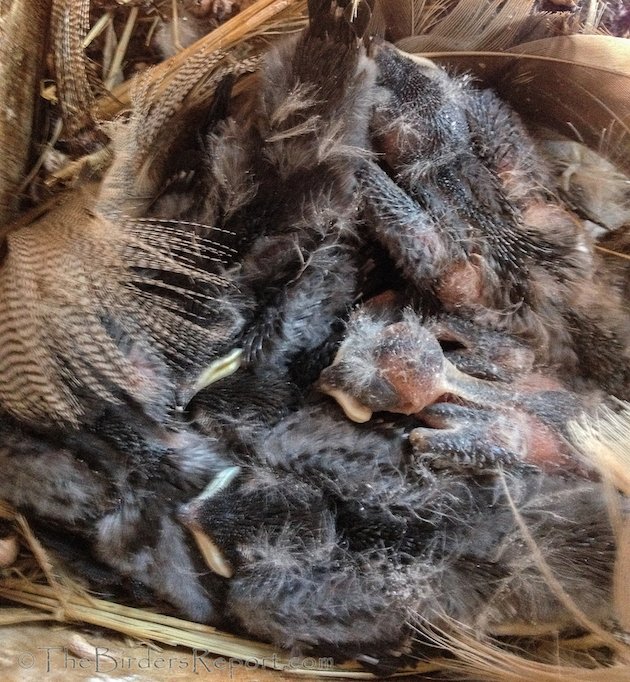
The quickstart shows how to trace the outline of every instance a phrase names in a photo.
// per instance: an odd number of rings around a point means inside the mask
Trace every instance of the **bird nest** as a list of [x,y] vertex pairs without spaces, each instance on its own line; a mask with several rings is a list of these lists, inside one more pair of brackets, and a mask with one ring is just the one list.
[[[214,94],[215,76],[231,69],[240,75],[232,93],[234,109],[249,107],[248,95],[261,55],[276,41],[306,25],[306,2],[293,0],[191,2],[99,0],[90,4],[61,0],[33,4],[24,0],[0,0],[0,101],[10,102],[10,116],[0,117],[0,143],[6,163],[0,179],[0,237],[21,210],[38,206],[64,187],[80,185],[86,175],[99,172],[111,162],[105,123],[129,111],[135,87],[151,88],[155,100],[175,85],[184,89],[189,107],[204,107]],[[429,58],[459,72],[471,72],[508,102],[548,140],[579,140],[579,162],[565,151],[555,159],[559,187],[563,182],[570,198],[578,203],[576,187],[592,199],[591,213],[599,196],[592,188],[611,181],[614,194],[630,172],[630,43],[622,38],[630,25],[623,3],[510,0],[393,0],[375,4],[370,32],[383,35],[409,53]],[[297,661],[274,647],[160,613],[98,599],[64,571],[40,543],[23,515],[3,502],[0,516],[19,536],[19,555],[6,560],[0,583],[0,624],[6,628],[40,621],[92,628],[87,636],[93,639],[108,630],[152,647],[178,647],[180,674],[190,673],[198,653],[299,675],[356,678],[373,678],[360,663],[325,664],[315,659]],[[630,647],[622,630],[612,632],[585,617],[562,590],[523,523],[523,535],[554,593],[574,618],[574,624],[508,624],[482,637],[457,623],[447,630],[430,629],[437,654],[395,674],[439,674],[456,679],[511,680],[626,680],[630,675]],[[612,489],[630,495],[628,410],[573,427],[574,441]],[[617,545],[615,573],[615,614],[621,627],[630,627],[630,606],[627,595],[629,528],[623,513],[610,501]],[[98,648],[76,638],[68,649],[76,659],[91,661],[89,670],[98,671]],[[204,78],[186,77],[187,67],[207,62]],[[614,258],[628,258],[613,248],[600,248]],[[597,153],[597,161],[585,160],[588,148]],[[10,556],[15,548],[8,540],[3,548]]]

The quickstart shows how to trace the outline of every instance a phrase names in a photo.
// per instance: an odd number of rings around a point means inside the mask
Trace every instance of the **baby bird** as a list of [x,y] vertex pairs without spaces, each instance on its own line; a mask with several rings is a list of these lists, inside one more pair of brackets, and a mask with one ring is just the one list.
[[[405,55],[386,44],[380,44],[375,55],[379,83],[387,95],[377,105],[371,122],[372,140],[382,159],[381,165],[368,161],[359,170],[367,225],[375,236],[389,251],[407,280],[421,295],[435,297],[442,309],[523,338],[536,350],[538,360],[560,369],[566,378],[578,374],[591,379],[610,392],[624,398],[630,389],[628,372],[630,325],[620,290],[602,283],[598,271],[600,264],[578,221],[546,188],[552,186],[545,164],[515,113],[490,92],[473,89],[465,78],[453,78],[432,63]],[[611,352],[620,358],[616,365],[611,362]]]
[[[310,3],[308,28],[274,47],[264,58],[256,86],[252,90],[251,116],[227,115],[227,97],[221,122],[199,133],[196,167],[187,186],[175,182],[149,210],[153,216],[215,227],[211,238],[231,248],[232,261],[222,273],[233,285],[223,298],[243,315],[242,334],[234,340],[234,346],[243,348],[243,363],[262,372],[288,372],[304,389],[328,362],[327,341],[339,319],[345,317],[357,294],[357,241],[354,237],[358,200],[355,172],[359,159],[369,154],[368,126],[374,95],[374,65],[362,40],[369,18],[369,5],[360,1],[355,18],[349,6],[319,0]],[[299,369],[310,364],[304,377]]]
[[415,452],[444,462],[449,466],[486,467],[498,463],[528,462],[544,467],[580,468],[579,462],[571,461],[572,452],[567,442],[566,422],[601,403],[603,395],[596,391],[579,394],[570,390],[546,368],[535,364],[533,352],[522,343],[504,333],[488,330],[453,315],[421,318],[410,309],[401,312],[382,306],[378,309],[368,304],[354,313],[332,365],[323,371],[318,382],[319,389],[334,398],[352,421],[367,422],[374,412],[383,411],[415,416],[422,425],[412,430],[409,437]]
[[304,390],[329,361],[328,341],[340,319],[345,318],[357,295],[357,240],[354,236],[359,197],[355,172],[360,159],[369,154],[368,125],[373,99],[374,64],[367,55],[363,39],[369,17],[369,6],[359,2],[357,17],[352,18],[350,8],[321,0],[311,3],[309,25],[303,32],[279,44],[265,56],[253,98],[253,115],[247,118],[226,118],[206,140],[207,158],[195,205],[175,217],[221,228],[224,234],[236,234],[234,267],[225,272],[234,287],[226,293],[227,300],[234,300],[245,321],[235,345],[243,349],[243,363],[259,374],[284,372]]
[[110,408],[89,428],[66,432],[22,425],[5,416],[0,423],[0,463],[3,473],[0,489],[0,498],[14,505],[35,528],[39,539],[67,567],[94,590],[105,590],[114,595],[157,601],[178,615],[201,622],[216,622],[219,615],[220,581],[206,570],[176,516],[177,508],[197,494],[229,464],[215,441],[202,437],[180,424],[177,430],[165,428],[140,413],[130,414],[130,410]]
[[452,470],[433,473],[420,462],[410,460],[398,433],[351,423],[323,403],[313,403],[291,415],[260,436],[247,458],[217,477],[199,497],[181,508],[180,517],[212,556],[208,564],[231,576],[227,584],[226,612],[236,629],[296,653],[354,657],[374,665],[403,666],[407,655],[416,656],[423,651],[415,629],[421,624],[446,627],[455,620],[483,632],[519,619],[540,623],[570,620],[546,582],[519,529],[510,504],[516,506],[555,575],[580,608],[596,619],[608,616],[614,542],[599,484],[576,477],[543,473],[540,469],[512,467],[508,474],[471,477]]

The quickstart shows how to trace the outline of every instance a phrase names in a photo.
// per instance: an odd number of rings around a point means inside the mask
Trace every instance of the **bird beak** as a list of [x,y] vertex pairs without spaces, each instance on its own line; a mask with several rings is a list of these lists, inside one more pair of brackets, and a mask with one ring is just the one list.
[[232,567],[225,557],[220,549],[208,534],[202,528],[197,518],[198,512],[201,505],[227,487],[240,472],[240,468],[236,466],[224,469],[210,482],[203,492],[181,510],[179,515],[183,523],[190,531],[196,543],[207,566],[215,573],[226,578],[231,578],[234,572]]
[[214,477],[214,478],[198,496],[193,500],[193,504],[202,503],[210,499],[230,485],[230,484],[240,472],[240,467],[236,466],[232,466],[224,469]]
[[200,527],[193,523],[189,525],[189,529],[194,538],[207,566],[214,572],[220,576],[227,578],[233,577],[233,568],[225,558],[220,550],[214,542]]
[[347,418],[357,423],[366,423],[371,419],[373,412],[371,409],[359,402],[356,398],[337,387],[334,375],[337,367],[342,361],[342,350],[339,348],[331,365],[323,371],[315,385],[320,392],[329,396],[335,399],[344,412]]
[[318,387],[321,392],[335,399],[344,412],[347,418],[357,423],[366,423],[371,419],[373,412],[371,409],[361,403],[354,397],[340,389],[331,387],[321,383]]
[[214,361],[200,373],[193,387],[194,392],[196,393],[210,385],[236,372],[242,364],[243,350],[239,348],[235,348],[226,355],[221,357]]

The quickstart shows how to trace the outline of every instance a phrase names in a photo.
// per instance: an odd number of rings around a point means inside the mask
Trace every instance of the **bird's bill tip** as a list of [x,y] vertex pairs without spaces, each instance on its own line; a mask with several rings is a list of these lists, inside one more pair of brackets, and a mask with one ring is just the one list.
[[330,396],[337,402],[344,412],[347,418],[356,423],[366,423],[372,418],[373,412],[370,408],[364,405],[354,397],[340,389],[329,386],[323,383],[319,384],[319,390],[323,393]]

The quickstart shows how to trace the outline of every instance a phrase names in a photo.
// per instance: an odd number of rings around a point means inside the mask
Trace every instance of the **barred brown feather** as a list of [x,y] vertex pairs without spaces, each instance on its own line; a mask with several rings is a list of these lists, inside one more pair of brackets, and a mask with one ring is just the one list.
[[[88,73],[88,61],[84,51],[83,42],[89,30],[89,0],[53,0],[51,20],[51,37],[59,103],[61,107],[65,136],[72,147],[84,148],[84,143],[96,140],[104,141],[104,137],[93,114],[94,98]],[[86,133],[87,137],[82,140],[77,138],[78,133]]]
[[[221,271],[233,257],[232,249],[213,237],[215,227],[147,216],[147,210],[170,177],[172,159],[196,114],[186,104],[191,92],[207,101],[228,71],[238,74],[253,70],[253,61],[224,65],[225,54],[200,52],[170,80],[146,77],[137,85],[132,114],[109,128],[113,141],[113,161],[100,184],[86,185],[59,198],[32,219],[10,227],[0,271],[0,408],[27,422],[80,424],[104,401],[138,401],[152,416],[161,417],[180,400],[186,400],[186,388],[243,325],[237,306],[220,298],[226,283]],[[82,41],[88,29],[88,1],[54,0],[53,41],[60,96],[67,131],[96,130]]]
[[[32,421],[78,423],[86,416],[91,401],[130,399],[144,403],[150,412],[162,411],[175,390],[177,371],[196,371],[204,366],[218,342],[238,328],[238,315],[204,292],[221,288],[224,279],[192,265],[190,255],[211,253],[214,247],[191,234],[187,226],[169,226],[159,233],[150,222],[110,218],[98,213],[94,187],[65,196],[34,222],[10,233],[7,240],[7,251],[0,273],[0,406],[17,417]],[[186,287],[168,283],[172,275],[186,277]],[[193,303],[200,309],[196,318],[188,312]],[[221,324],[203,326],[208,317]]]

